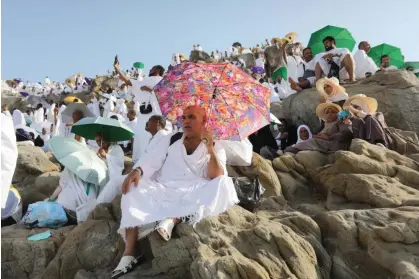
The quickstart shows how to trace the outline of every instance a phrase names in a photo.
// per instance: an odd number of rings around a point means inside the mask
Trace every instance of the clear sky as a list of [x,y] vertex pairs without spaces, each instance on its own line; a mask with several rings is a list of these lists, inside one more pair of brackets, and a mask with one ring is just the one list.
[[31,81],[42,81],[47,74],[51,80],[63,81],[67,77],[78,72],[84,73],[87,77],[106,73],[106,69],[111,69],[115,54],[118,54],[122,67],[130,67],[134,61],[144,61],[147,71],[152,65],[160,64],[167,68],[173,53],[180,52],[188,56],[193,44],[200,44],[207,51],[218,49],[223,51],[234,42],[239,41],[244,46],[253,46],[267,38],[280,37],[291,31],[297,32],[302,43],[306,46],[311,33],[327,25],[333,25],[348,28],[357,41],[368,40],[373,46],[384,42],[400,47],[407,61],[419,61],[419,0],[353,0],[349,1],[335,0],[304,0],[294,1],[272,0],[215,0],[211,1],[189,0],[127,0],[121,1],[99,0],[75,0],[71,1],[57,0],[2,0],[1,37],[2,51],[1,55],[2,79],[7,79],[19,77]]

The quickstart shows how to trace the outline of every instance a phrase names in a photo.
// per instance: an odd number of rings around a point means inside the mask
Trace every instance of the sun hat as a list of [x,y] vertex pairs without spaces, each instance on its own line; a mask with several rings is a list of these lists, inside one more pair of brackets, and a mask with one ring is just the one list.
[[319,94],[325,96],[326,98],[330,95],[327,95],[324,89],[325,84],[328,84],[335,88],[332,94],[333,95],[339,92],[345,92],[345,88],[340,85],[338,79],[334,77],[330,78],[325,77],[320,79],[316,82],[316,87]]
[[[369,97],[363,94],[357,94],[352,96],[344,103],[343,108],[343,109],[347,109],[353,101],[358,101],[366,105],[369,111],[364,111],[366,113],[374,113],[377,111],[378,105],[377,101],[375,98]],[[364,106],[361,106],[363,109],[364,110]]]
[[322,103],[318,105],[316,109],[316,114],[321,120],[325,121],[325,112],[327,108],[335,108],[339,113],[342,109],[339,105],[332,103]]

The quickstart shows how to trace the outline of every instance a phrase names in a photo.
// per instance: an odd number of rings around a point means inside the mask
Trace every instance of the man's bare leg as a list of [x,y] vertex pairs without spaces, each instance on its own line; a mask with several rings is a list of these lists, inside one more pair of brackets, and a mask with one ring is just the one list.
[[353,82],[355,81],[354,74],[354,62],[353,58],[351,54],[347,54],[343,59],[343,60],[341,64],[341,68],[345,68],[348,73],[349,77],[349,82]]
[[323,77],[324,74],[322,69],[319,63],[317,61],[315,68],[315,70],[316,82]]
[[125,244],[125,249],[123,257],[124,256],[134,256],[135,254],[135,249],[136,243],[138,239],[138,227],[134,227],[136,228],[128,228],[126,229]]

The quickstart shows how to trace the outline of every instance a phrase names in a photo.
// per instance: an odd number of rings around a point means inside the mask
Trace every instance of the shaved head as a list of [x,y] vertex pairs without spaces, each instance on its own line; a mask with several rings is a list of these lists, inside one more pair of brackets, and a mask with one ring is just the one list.
[[207,119],[206,110],[202,107],[195,105],[191,106],[189,106],[184,109],[182,118],[182,122],[185,135],[186,136],[200,136],[205,129],[206,127]]

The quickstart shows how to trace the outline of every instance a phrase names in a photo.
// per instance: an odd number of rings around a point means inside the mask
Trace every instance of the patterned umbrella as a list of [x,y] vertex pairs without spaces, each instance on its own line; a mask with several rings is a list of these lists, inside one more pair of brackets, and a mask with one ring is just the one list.
[[270,90],[230,63],[215,63],[205,64],[181,63],[173,68],[154,88],[163,116],[180,125],[183,109],[190,105],[198,105],[204,107],[208,112],[208,128],[212,130],[215,138],[220,139],[241,140],[270,123]]

